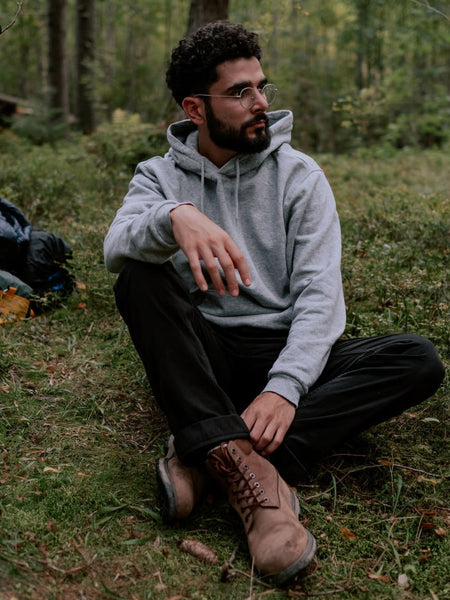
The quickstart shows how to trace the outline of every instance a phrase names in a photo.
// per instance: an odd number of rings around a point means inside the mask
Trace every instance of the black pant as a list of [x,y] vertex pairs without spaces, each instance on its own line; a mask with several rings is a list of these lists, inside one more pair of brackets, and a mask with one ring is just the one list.
[[[226,440],[249,437],[249,431],[239,414],[265,387],[269,370],[285,344],[287,333],[250,327],[220,328],[209,323],[199,311],[181,279],[170,263],[158,265],[128,260],[115,284],[116,301],[143,363],[156,400],[166,415],[179,457],[189,466],[203,461],[208,450]],[[328,361],[318,381],[300,401],[294,420],[280,448],[270,457],[284,478],[293,483],[303,475],[310,462],[342,441],[423,401],[437,390],[444,376],[444,368],[434,347],[428,339],[415,335],[398,334],[368,338],[339,340],[332,348]]]

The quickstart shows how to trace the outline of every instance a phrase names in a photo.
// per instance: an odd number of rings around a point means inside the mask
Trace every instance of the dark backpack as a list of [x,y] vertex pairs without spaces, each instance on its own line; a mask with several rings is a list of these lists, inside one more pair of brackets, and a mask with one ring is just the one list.
[[38,297],[54,294],[58,296],[71,294],[74,287],[74,281],[68,265],[73,255],[71,248],[63,239],[52,233],[46,231],[34,229],[20,210],[8,201],[0,198],[0,269],[11,273],[17,277],[33,289],[33,294]]

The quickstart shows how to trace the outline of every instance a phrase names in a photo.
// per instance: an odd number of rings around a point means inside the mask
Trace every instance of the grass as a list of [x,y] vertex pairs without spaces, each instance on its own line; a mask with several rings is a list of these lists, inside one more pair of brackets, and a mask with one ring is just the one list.
[[[77,139],[57,146],[30,147],[5,132],[0,139],[0,194],[23,210],[35,227],[58,233],[73,247],[77,290],[59,306],[31,320],[0,328],[0,600],[194,599],[327,598],[369,600],[443,600],[450,596],[447,418],[449,394],[448,377],[435,397],[401,416],[374,429],[329,456],[314,468],[309,481],[297,486],[305,521],[318,539],[318,561],[306,576],[288,590],[276,590],[252,575],[244,537],[232,511],[217,499],[174,528],[161,524],[153,464],[162,453],[168,427],[154,402],[142,368],[114,305],[111,287],[114,279],[103,268],[102,240],[131,179],[133,159],[162,150],[165,142],[159,133],[148,138],[142,126],[130,130],[102,130],[88,140]],[[448,241],[450,228],[448,186],[449,156],[444,151],[398,152],[384,150],[338,156],[317,156],[333,186],[341,217],[344,241],[343,272],[348,311],[347,335],[368,335],[412,330],[432,338],[448,367],[449,353]],[[178,547],[186,537],[201,541],[216,552],[220,564],[206,564]],[[235,554],[226,582],[221,582],[221,568]]]

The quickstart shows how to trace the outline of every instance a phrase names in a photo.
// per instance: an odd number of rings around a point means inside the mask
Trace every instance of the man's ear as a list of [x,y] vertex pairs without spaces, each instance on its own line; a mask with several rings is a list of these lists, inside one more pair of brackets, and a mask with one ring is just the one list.
[[187,117],[196,125],[203,125],[206,121],[205,116],[204,103],[201,99],[193,96],[188,96],[184,98],[182,103],[182,107]]

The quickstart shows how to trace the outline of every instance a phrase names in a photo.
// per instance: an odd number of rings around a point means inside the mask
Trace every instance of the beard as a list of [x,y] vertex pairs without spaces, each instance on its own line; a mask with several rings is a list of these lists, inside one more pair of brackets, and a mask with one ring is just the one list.
[[[216,117],[209,103],[205,101],[207,123],[210,137],[213,142],[219,147],[225,149],[235,151],[241,153],[257,153],[262,151],[269,147],[271,139],[271,134],[269,130],[268,119],[267,114],[260,112],[251,119],[242,124],[240,128],[235,128]],[[256,124],[264,124],[264,127],[256,130],[254,137],[248,137],[247,128]]]

